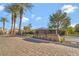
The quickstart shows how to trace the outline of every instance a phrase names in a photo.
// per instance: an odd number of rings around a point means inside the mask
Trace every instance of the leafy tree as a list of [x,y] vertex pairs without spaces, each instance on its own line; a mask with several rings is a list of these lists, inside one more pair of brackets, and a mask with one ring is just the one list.
[[32,32],[32,28],[31,30],[32,25],[31,22],[28,26],[24,26],[23,30],[24,28],[24,32],[30,32],[28,33]]
[[78,32],[79,32],[79,24],[76,24],[75,27],[75,31]]
[[31,23],[28,25],[29,29],[33,28],[32,27],[32,23]]
[[70,19],[67,14],[68,13],[63,12],[60,10],[57,11],[57,12],[51,15],[50,14],[49,23],[49,29],[51,29],[56,30],[56,34],[58,34],[58,31],[62,29],[66,29],[70,24]]
[[70,34],[74,34],[75,32],[75,28],[74,28],[70,26],[71,27],[68,27],[65,34],[67,35]]
[[24,28],[24,32],[28,32],[29,31],[29,27],[25,26],[24,26],[23,30]]

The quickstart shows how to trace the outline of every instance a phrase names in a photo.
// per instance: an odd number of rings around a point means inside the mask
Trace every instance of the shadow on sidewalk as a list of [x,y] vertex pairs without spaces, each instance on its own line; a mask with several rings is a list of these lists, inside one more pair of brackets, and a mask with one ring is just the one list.
[[40,39],[28,38],[27,38],[23,39],[23,40],[35,43],[51,43],[59,45],[67,46],[70,47],[79,48],[79,44],[72,44],[70,41],[61,43],[59,42],[50,41],[46,40]]

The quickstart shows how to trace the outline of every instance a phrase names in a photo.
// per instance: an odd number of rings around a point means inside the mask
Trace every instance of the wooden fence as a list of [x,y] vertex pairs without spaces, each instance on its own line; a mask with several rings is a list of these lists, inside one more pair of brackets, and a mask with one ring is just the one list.
[[57,35],[55,30],[47,30],[41,29],[43,30],[37,29],[39,30],[35,30],[34,34],[33,32],[33,37],[36,38],[44,39],[49,40],[58,41],[59,39],[59,35]]

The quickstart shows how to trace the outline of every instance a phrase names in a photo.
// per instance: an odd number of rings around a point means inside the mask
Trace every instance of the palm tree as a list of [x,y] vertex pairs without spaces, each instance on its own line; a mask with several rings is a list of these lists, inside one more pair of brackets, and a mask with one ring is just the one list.
[[4,17],[2,17],[0,21],[1,22],[3,23],[3,35],[5,31],[5,23],[8,22],[6,18]]
[[22,28],[21,30],[22,26],[22,20],[24,12],[25,11],[28,9],[30,10],[32,6],[32,4],[28,3],[23,4],[25,3],[19,3],[18,5],[20,18],[19,29],[19,33],[22,34]]
[[16,18],[17,11],[18,9],[16,4],[14,4],[6,6],[5,10],[9,13],[13,14],[12,15],[11,26],[11,34],[14,34],[15,32],[15,28],[16,20],[17,16]]
[[17,15],[18,14],[14,13],[14,18],[13,16],[14,20],[14,29],[13,34],[15,34],[15,33],[16,27],[15,29],[16,25],[16,19]]
[[[22,28],[21,30],[22,24],[22,20],[24,12],[25,11],[28,9],[30,10],[32,6],[31,4],[27,3],[26,4],[22,3],[17,4],[16,2],[16,4],[12,4],[12,5],[6,7],[5,9],[10,13],[12,13],[12,19],[11,32],[14,28],[14,32],[13,30],[14,33],[15,29],[16,19],[17,14],[19,14],[20,18],[19,29],[19,33],[22,34]],[[13,29],[13,25],[14,27]]]

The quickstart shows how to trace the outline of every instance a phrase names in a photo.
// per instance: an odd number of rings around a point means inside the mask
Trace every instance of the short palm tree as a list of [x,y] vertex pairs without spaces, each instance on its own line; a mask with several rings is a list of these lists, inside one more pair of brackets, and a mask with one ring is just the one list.
[[5,23],[9,21],[4,17],[2,17],[0,21],[1,22],[3,23],[3,35],[5,31]]

